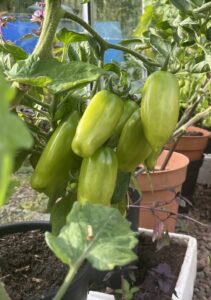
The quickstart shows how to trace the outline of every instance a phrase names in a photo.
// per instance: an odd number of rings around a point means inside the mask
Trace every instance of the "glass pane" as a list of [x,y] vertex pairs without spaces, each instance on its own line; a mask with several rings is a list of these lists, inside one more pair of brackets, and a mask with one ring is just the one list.
[[[138,23],[139,18],[142,11],[142,0],[122,0],[118,1],[110,0],[94,0],[92,7],[92,17],[93,23],[105,21],[108,22],[115,22],[114,24],[118,25],[121,32],[122,38],[132,38],[133,31],[136,27]],[[119,37],[119,33],[116,27],[117,33],[117,37]]]

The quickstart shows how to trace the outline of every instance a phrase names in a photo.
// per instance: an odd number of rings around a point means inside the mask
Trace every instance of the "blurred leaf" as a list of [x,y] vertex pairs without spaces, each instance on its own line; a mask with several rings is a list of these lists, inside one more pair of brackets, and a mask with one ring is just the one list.
[[16,59],[14,60],[23,60],[27,58],[28,56],[28,54],[21,48],[10,42],[6,42],[8,43],[2,44],[0,46],[0,51],[1,51],[7,54],[9,53],[10,54]]
[[0,281],[0,299],[3,300],[11,300],[11,299],[7,293],[3,283]]
[[29,149],[32,145],[33,141],[32,137],[27,129],[27,128],[22,120],[15,115],[11,114],[7,114],[0,118],[0,137],[1,135],[0,143],[0,151],[7,152],[14,152],[16,149],[21,148]]
[[74,202],[77,200],[77,196],[76,191],[73,191],[69,193],[71,194],[66,195],[54,204],[50,210],[50,222],[52,226],[52,234],[54,235],[58,235],[63,226],[66,224],[66,218],[70,211],[72,207]]
[[156,250],[158,251],[165,247],[170,245],[170,237],[168,233],[169,232],[165,232],[162,237],[163,238],[158,239],[156,245]]
[[188,1],[186,0],[171,0],[172,3],[176,8],[185,13],[186,12],[189,10],[190,6]]
[[107,71],[109,71],[113,72],[119,76],[120,76],[121,72],[120,67],[117,63],[113,62],[111,63],[109,63],[104,65],[104,69]]
[[0,167],[0,206],[2,206],[5,202],[7,190],[9,183],[13,165],[13,154],[17,148],[27,148],[31,147],[32,143],[32,138],[25,126],[23,122],[15,115],[9,112],[9,107],[10,101],[14,98],[15,94],[15,90],[11,88],[5,79],[2,72],[0,72],[0,86],[1,94],[0,109],[1,113],[0,124]]
[[88,38],[89,37],[85,34],[80,33],[72,31],[67,30],[69,29],[63,28],[57,34],[57,38],[65,45],[70,45],[68,44],[77,42],[86,41]]
[[111,270],[116,266],[123,266],[137,258],[133,250],[138,241],[135,236],[135,233],[131,231],[129,222],[115,209],[96,204],[91,204],[89,203],[82,206],[79,202],[75,202],[71,211],[67,217],[66,225],[64,226],[57,237],[54,236],[50,233],[46,233],[46,241],[48,245],[54,253],[63,263],[67,264],[71,267],[74,267],[77,262],[87,259],[94,267],[100,270]]
[[14,165],[13,172],[16,172],[22,165],[28,155],[29,155],[30,151],[26,150],[22,150],[24,149],[17,151],[16,152],[14,159]]
[[117,177],[115,189],[111,199],[111,203],[113,204],[116,203],[121,202],[124,197],[126,194],[127,193],[131,175],[130,173],[123,172],[119,171]]
[[150,6],[145,6],[144,11],[144,13],[140,18],[137,28],[135,30],[134,35],[138,37],[142,36],[143,33],[148,30],[149,27],[153,18],[155,9],[154,8],[153,6],[149,5]]
[[159,53],[165,57],[168,56],[171,50],[171,46],[169,42],[165,41],[158,36],[154,35],[155,34],[150,34],[150,43],[155,50],[159,52]]

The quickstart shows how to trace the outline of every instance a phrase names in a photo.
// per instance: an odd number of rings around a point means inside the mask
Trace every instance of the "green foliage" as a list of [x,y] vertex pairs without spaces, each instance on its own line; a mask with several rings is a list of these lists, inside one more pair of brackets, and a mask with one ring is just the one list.
[[125,219],[121,215],[116,209],[105,207],[99,204],[85,204],[83,206],[76,202],[67,217],[66,224],[62,229],[57,237],[56,237],[50,233],[46,233],[46,240],[48,245],[57,257],[64,263],[73,268],[75,268],[79,262],[82,263],[85,259],[89,260],[94,267],[100,270],[111,270],[116,266],[122,266],[136,259],[136,254],[132,251],[138,241],[135,236],[135,233],[130,230],[130,223]]
[[27,60],[23,60],[16,63],[13,67],[8,73],[10,80],[20,82],[18,83],[39,87],[46,87],[50,93],[54,94],[63,92],[67,90],[75,88],[79,86],[81,87],[86,85],[91,82],[98,79],[102,75],[107,73],[99,68],[93,65],[87,63],[79,62],[71,62],[64,64],[55,59],[41,60],[35,56],[30,56]]
[[0,282],[0,299],[5,300],[11,300],[9,296],[6,291],[5,287],[4,287],[3,283]]
[[0,74],[0,88],[2,95],[2,99],[0,103],[1,118],[0,119],[0,137],[1,135],[0,144],[0,163],[1,167],[0,172],[0,206],[4,205],[6,193],[9,183],[10,175],[12,171],[13,159],[14,154],[17,149],[22,148],[30,148],[32,145],[32,138],[25,125],[16,115],[9,112],[10,101],[11,102],[15,95],[15,89],[12,89],[9,85],[5,80],[1,71]]

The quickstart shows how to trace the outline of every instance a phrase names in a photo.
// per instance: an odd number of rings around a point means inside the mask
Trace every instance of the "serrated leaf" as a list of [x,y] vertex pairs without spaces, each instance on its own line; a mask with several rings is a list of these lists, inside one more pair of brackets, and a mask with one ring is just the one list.
[[17,62],[12,69],[8,74],[10,80],[29,85],[48,88],[51,93],[55,94],[78,86],[82,86],[87,84],[98,79],[102,75],[107,73],[103,70],[91,64],[82,62],[77,62],[61,63],[55,59],[41,60],[38,58],[33,56],[26,60]]
[[54,236],[50,233],[46,233],[46,241],[48,245],[57,257],[64,263],[72,267],[80,261],[87,259],[96,269],[103,270],[110,270],[117,266],[123,266],[137,258],[133,250],[138,241],[135,236],[135,233],[131,231],[129,222],[115,209],[103,206],[99,204],[92,204],[88,203],[82,206],[80,203],[76,202],[68,216],[66,226],[64,226],[57,237]]

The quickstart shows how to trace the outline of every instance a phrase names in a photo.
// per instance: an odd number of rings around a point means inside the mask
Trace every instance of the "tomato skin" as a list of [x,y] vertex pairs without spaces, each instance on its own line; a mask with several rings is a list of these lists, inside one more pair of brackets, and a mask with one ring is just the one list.
[[86,109],[78,125],[72,144],[72,148],[74,152],[78,155],[82,157],[88,157],[94,154],[94,152],[104,144],[111,136],[115,127],[117,124],[123,112],[124,106],[122,99],[118,96],[106,90],[102,90],[95,95]]
[[118,136],[119,137],[124,126],[130,117],[133,113],[134,111],[138,109],[138,104],[133,101],[129,100],[128,100],[124,102],[124,110],[122,115],[114,130],[114,135]]
[[179,114],[179,87],[176,76],[168,72],[164,71],[156,71],[148,77],[145,83],[143,91],[143,96],[141,106],[141,118],[142,120],[144,133],[150,145],[155,152],[159,151],[168,141],[172,134],[176,126]]
[[141,121],[139,109],[132,114],[132,115],[126,123],[122,131],[117,147],[118,168],[124,172],[133,172],[138,165],[142,163],[151,152],[152,151],[144,135],[142,123]]
[[45,192],[49,196],[60,196],[60,192],[61,193],[64,186],[67,182],[69,178],[69,173],[71,169],[73,171],[79,168],[81,163],[81,159],[72,152],[71,146],[72,140],[75,134],[76,128],[80,117],[78,112],[74,111],[68,119],[56,128],[45,147],[37,164],[31,179],[31,186],[36,190],[40,192]]
[[92,156],[83,159],[80,171],[78,185],[78,194],[77,198],[80,203],[84,204],[88,202],[95,204],[99,203],[109,207],[111,203],[111,198],[113,194],[115,187],[117,176],[117,159],[116,154],[111,148],[107,147],[100,147]]

